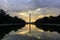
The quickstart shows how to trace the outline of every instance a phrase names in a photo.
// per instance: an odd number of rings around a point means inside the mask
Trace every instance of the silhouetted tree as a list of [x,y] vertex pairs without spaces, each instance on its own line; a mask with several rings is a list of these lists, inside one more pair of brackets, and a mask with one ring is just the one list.
[[55,31],[60,33],[60,26],[58,25],[59,26],[53,25],[44,25],[47,24],[60,24],[60,15],[55,17],[54,16],[46,17],[41,18],[36,20],[35,23],[35,25],[39,28],[44,30],[45,31],[52,31],[50,32]]
[[[16,17],[18,16],[12,17],[8,15],[10,14],[6,14],[6,12],[4,10],[0,9],[0,24],[13,24],[9,26],[8,25],[4,26],[0,26],[0,39],[6,34],[13,30],[15,30],[16,32],[16,30],[21,28],[25,26],[25,21],[23,19]],[[15,24],[17,25],[14,25]]]

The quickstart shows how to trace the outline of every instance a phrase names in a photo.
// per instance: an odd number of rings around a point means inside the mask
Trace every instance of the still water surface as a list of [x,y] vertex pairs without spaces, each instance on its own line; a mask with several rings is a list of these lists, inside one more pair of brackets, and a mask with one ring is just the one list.
[[8,34],[7,33],[7,37],[6,35],[2,40],[5,40],[3,39],[8,40],[60,40],[60,34],[56,32],[50,32],[48,31],[46,32],[41,29],[37,28],[36,26],[31,24],[31,33],[29,33],[29,24],[27,25],[25,25],[25,27],[21,29],[17,29],[19,30],[16,32],[13,31]]

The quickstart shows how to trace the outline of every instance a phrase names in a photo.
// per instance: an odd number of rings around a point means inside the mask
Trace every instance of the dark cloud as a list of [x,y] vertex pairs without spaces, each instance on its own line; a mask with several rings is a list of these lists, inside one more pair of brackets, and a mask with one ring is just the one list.
[[60,0],[33,0],[33,5],[34,3],[35,7],[39,8],[37,7],[43,7],[41,8],[46,7],[54,7],[52,8],[56,7],[54,8],[60,8]]
[[[60,0],[0,0],[0,8],[1,6],[4,10],[4,8],[9,9],[10,12],[10,10],[17,11],[21,11],[34,9],[41,8],[42,7],[43,8],[47,7],[54,8],[60,8]],[[4,6],[5,5],[7,6]]]

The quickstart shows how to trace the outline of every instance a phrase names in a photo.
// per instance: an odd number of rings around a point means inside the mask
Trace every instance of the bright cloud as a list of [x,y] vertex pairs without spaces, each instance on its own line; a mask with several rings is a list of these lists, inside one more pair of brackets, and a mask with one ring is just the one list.
[[[47,17],[52,16],[56,16],[60,14],[60,9],[54,8],[39,8],[35,10],[33,10],[23,11],[15,14],[17,15],[17,16],[24,19],[24,20],[29,21],[28,18],[29,20],[29,14],[31,14],[31,18],[33,22],[34,21],[39,18],[44,18],[42,17],[49,16]],[[12,16],[15,15],[14,13]]]

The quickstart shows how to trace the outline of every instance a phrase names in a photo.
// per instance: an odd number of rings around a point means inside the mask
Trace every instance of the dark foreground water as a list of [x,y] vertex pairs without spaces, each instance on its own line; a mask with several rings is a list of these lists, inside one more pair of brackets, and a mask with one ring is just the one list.
[[29,33],[29,25],[27,25],[23,28],[21,29],[17,29],[19,30],[15,32],[14,30],[10,32],[8,33],[10,34],[6,34],[1,40],[60,40],[60,34],[56,32],[50,32],[48,31],[46,32],[41,29],[36,28],[36,26],[35,25],[31,25],[31,33]]

